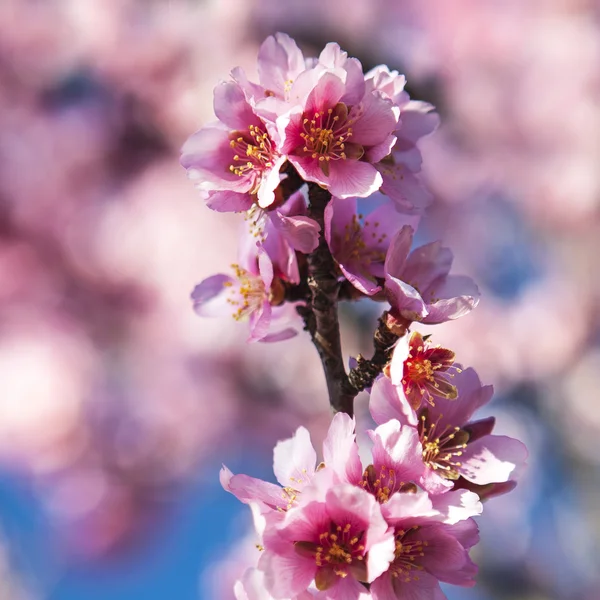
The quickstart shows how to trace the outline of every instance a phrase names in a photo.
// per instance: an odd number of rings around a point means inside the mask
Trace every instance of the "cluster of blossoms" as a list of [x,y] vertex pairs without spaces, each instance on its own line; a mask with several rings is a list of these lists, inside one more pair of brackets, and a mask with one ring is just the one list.
[[[439,581],[471,587],[477,570],[468,553],[479,539],[474,517],[482,512],[481,500],[511,490],[527,453],[520,441],[492,434],[494,417],[472,421],[473,413],[492,398],[492,386],[483,386],[473,368],[462,369],[451,350],[431,345],[428,337],[410,329],[413,323],[438,324],[466,315],[478,304],[479,292],[471,278],[450,274],[453,253],[436,241],[410,251],[419,219],[430,198],[418,175],[422,164],[417,140],[436,129],[438,119],[431,105],[411,100],[404,90],[405,77],[380,65],[365,75],[358,59],[348,57],[336,44],[328,44],[318,58],[305,58],[292,39],[281,33],[266,39],[259,52],[259,83],[252,83],[239,68],[215,89],[214,108],[218,121],[201,129],[184,145],[182,163],[201,191],[208,206],[214,210],[242,212],[246,215],[239,259],[231,274],[217,274],[199,283],[192,295],[196,313],[205,316],[229,315],[250,321],[250,341],[281,341],[307,328],[322,357],[332,405],[338,409],[323,445],[320,463],[304,427],[274,448],[274,471],[280,486],[222,469],[221,485],[254,510],[262,552],[256,568],[247,572],[235,588],[239,600],[319,598],[443,599]],[[348,377],[338,356],[337,301],[368,297],[388,304],[376,335],[376,353],[370,361],[358,356]],[[370,387],[370,410],[377,427],[367,432],[371,443],[371,459],[361,462],[352,412],[352,397]],[[336,402],[332,394],[350,398],[350,405]],[[373,207],[359,213],[359,204]]]

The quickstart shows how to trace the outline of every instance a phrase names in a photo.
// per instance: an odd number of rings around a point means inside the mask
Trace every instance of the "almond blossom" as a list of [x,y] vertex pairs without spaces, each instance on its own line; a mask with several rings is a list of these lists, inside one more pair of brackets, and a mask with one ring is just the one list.
[[470,277],[449,274],[453,258],[450,249],[442,247],[440,242],[429,243],[410,252],[414,232],[410,226],[404,226],[395,236],[388,250],[385,263],[385,292],[394,312],[407,319],[428,324],[435,324],[458,318],[469,313],[479,302],[479,290]]
[[219,121],[204,127],[189,138],[182,149],[181,164],[186,168],[191,179],[197,181],[199,190],[204,193],[207,205],[212,209],[223,212],[251,210],[256,203],[263,209],[275,203],[275,189],[280,183],[280,170],[286,158],[278,151],[267,124],[255,113],[242,88],[237,82],[222,82],[214,90],[214,110]]
[[386,202],[365,216],[357,212],[357,202],[355,198],[342,199],[333,197],[325,209],[325,235],[330,249],[342,273],[351,284],[364,294],[373,295],[382,289],[376,280],[385,278],[384,265],[387,251],[393,236],[404,225],[409,225],[416,229],[419,218],[398,213],[392,204]]
[[[377,91],[366,93],[353,104],[348,103],[350,99],[354,102],[355,88],[341,77],[338,69],[327,69],[322,71],[308,72],[294,83],[291,93],[300,96],[299,104],[277,119],[277,125],[282,139],[281,151],[294,166],[304,180],[315,182],[328,189],[332,195],[344,198],[352,196],[365,197],[378,190],[382,182],[381,176],[373,164],[388,154],[395,139],[393,132],[398,120],[398,111],[390,100]],[[309,75],[312,86],[308,90],[304,89]],[[317,82],[311,81],[317,76]]]
[[[478,528],[473,519],[469,518],[450,524],[448,519],[435,507],[435,503],[427,495],[399,494],[392,499],[382,509],[387,521],[393,528],[395,545],[394,558],[388,570],[373,582],[370,589],[374,600],[386,600],[412,598],[419,600],[441,599],[446,598],[439,586],[440,581],[471,588],[475,583],[477,568],[470,558],[467,551],[479,541]],[[480,503],[471,515],[481,512]]]
[[394,133],[397,139],[389,154],[376,165],[383,178],[381,190],[393,200],[399,210],[412,213],[421,212],[430,204],[432,198],[419,177],[422,161],[421,153],[417,146],[418,140],[436,130],[439,123],[439,117],[430,103],[411,100],[404,88],[407,79],[396,71],[390,71],[386,65],[379,65],[365,75],[368,88],[380,91],[392,100],[400,111],[400,118]]
[[414,410],[400,387],[394,385],[388,377],[380,376],[373,386],[370,401],[370,411],[376,423],[386,422],[391,418],[416,429],[422,448],[422,459],[426,469],[420,483],[427,489],[435,493],[441,493],[454,487],[454,482],[462,478],[478,487],[493,483],[504,483],[517,478],[527,458],[526,447],[519,441],[506,436],[491,435],[495,422],[493,417],[475,421],[470,420],[474,412],[490,400],[493,393],[492,386],[482,386],[478,376],[472,367],[456,373],[455,383],[459,392],[455,400],[436,398],[435,405],[425,404]]
[[199,316],[210,317],[232,316],[237,321],[248,320],[250,325],[249,342],[260,341],[280,341],[296,335],[295,322],[298,318],[291,304],[281,305],[282,289],[273,275],[273,264],[264,250],[258,247],[255,260],[249,260],[246,268],[238,264],[232,265],[234,276],[223,274],[214,275],[204,280],[195,287],[191,295],[195,311]]
[[380,506],[372,495],[357,487],[347,484],[341,484],[328,489],[324,499],[311,501],[287,512],[282,520],[264,532],[264,551],[259,561],[259,568],[265,572],[265,588],[277,599],[288,598],[306,591],[313,582],[318,590],[325,593],[322,598],[345,598],[349,600],[369,597],[362,583],[370,583],[387,570],[394,557],[394,538],[382,514]]
[[431,347],[419,332],[414,332],[409,336],[407,335],[397,341],[390,363],[390,378],[395,385],[402,385],[405,396],[412,408],[418,409],[424,401],[434,406],[436,396],[451,400],[456,398],[457,394],[456,386],[451,383],[450,379],[454,374],[450,372],[459,370],[454,365],[454,351],[439,347]]

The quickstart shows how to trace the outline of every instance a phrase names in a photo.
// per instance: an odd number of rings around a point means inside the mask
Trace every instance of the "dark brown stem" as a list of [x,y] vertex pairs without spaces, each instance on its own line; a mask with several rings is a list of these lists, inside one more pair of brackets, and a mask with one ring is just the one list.
[[309,199],[308,216],[316,221],[321,227],[320,245],[307,257],[308,267],[308,286],[310,290],[310,302],[305,306],[299,307],[298,311],[304,320],[306,329],[309,333],[321,359],[326,379],[330,403],[335,411],[353,415],[353,401],[356,393],[350,384],[345,370],[341,346],[338,312],[338,299],[340,287],[335,264],[324,235],[324,210],[331,198],[331,194],[312,182],[309,186]]
[[383,370],[387,363],[390,361],[393,348],[399,338],[407,333],[410,322],[402,319],[399,320],[393,317],[386,311],[380,318],[378,327],[375,332],[373,342],[375,350],[371,359],[366,359],[360,355],[357,358],[357,366],[351,370],[348,376],[348,380],[351,387],[355,390],[355,394],[371,386],[377,377]]

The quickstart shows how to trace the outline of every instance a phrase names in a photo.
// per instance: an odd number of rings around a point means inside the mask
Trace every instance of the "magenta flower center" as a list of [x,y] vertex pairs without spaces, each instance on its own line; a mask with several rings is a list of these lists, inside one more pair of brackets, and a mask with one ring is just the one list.
[[428,411],[424,410],[420,416],[418,428],[420,440],[423,448],[422,453],[424,463],[435,471],[439,471],[439,475],[448,479],[455,480],[460,476],[458,469],[463,465],[454,459],[460,457],[467,446],[469,434],[460,428],[447,425],[442,428],[439,423],[441,416],[434,422],[429,421]]
[[304,113],[302,122],[303,130],[300,135],[304,142],[303,152],[310,155],[312,159],[318,159],[321,164],[334,160],[347,159],[346,142],[352,135],[351,120],[348,120],[348,110],[345,104],[339,102],[334,108],[330,108],[321,112],[315,112],[311,117],[308,113]]
[[328,530],[320,533],[317,542],[295,542],[295,549],[298,554],[312,558],[318,568],[317,583],[319,589],[325,589],[331,585],[330,575],[345,578],[350,572],[361,581],[366,575],[366,566],[364,562],[365,554],[365,547],[363,543],[364,531],[359,531],[349,523],[342,526],[332,522]]
[[256,193],[261,174],[264,170],[272,167],[277,155],[269,135],[259,127],[254,125],[250,125],[247,131],[235,131],[231,133],[230,146],[234,153],[229,170],[236,175],[241,177],[254,174],[258,175],[256,189],[252,190],[251,193]]
[[435,407],[434,397],[436,396],[454,400],[457,396],[457,388],[450,384],[447,378],[454,376],[446,372],[451,369],[461,372],[458,368],[453,366],[454,355],[452,351],[442,348],[426,348],[424,340],[418,332],[414,332],[411,337],[408,357],[404,363],[402,383],[405,394],[412,407],[416,410],[420,406],[422,399]]
[[231,293],[227,301],[234,308],[233,317],[236,320],[242,320],[260,308],[268,296],[264,283],[261,277],[250,273],[236,264],[233,264],[234,273],[239,282],[237,286],[232,282],[225,282],[224,286],[231,288]]
[[416,492],[416,486],[412,483],[408,483],[398,480],[394,469],[381,465],[378,472],[374,465],[369,465],[364,471],[362,480],[360,484],[365,490],[375,496],[378,502],[382,504],[387,502],[393,493],[400,492]]
[[415,533],[419,530],[419,526],[414,526],[406,530],[397,530],[395,534],[395,558],[390,567],[390,572],[393,577],[402,579],[403,582],[418,581],[419,578],[415,571],[422,571],[423,567],[419,564],[421,558],[425,556],[424,548],[428,546],[428,542],[420,539],[414,539]]

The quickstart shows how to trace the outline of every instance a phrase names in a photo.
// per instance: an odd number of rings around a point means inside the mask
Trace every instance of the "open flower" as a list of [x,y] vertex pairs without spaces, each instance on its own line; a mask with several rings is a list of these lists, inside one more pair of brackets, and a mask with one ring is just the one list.
[[288,511],[282,520],[264,532],[264,551],[259,561],[259,567],[265,574],[265,586],[275,599],[289,598],[306,591],[313,582],[319,591],[329,591],[324,597],[354,599],[362,598],[366,591],[361,582],[370,583],[387,570],[394,557],[394,537],[381,513],[380,506],[372,495],[354,485],[340,484],[329,489],[323,500],[314,500]]
[[387,254],[385,264],[385,293],[392,307],[392,314],[397,313],[403,318],[428,324],[435,324],[458,318],[469,313],[479,302],[479,290],[471,278],[465,276],[449,275],[453,259],[450,249],[442,247],[440,242],[429,243],[416,249],[409,254],[414,232],[410,226],[404,226],[393,239]]
[[[405,599],[426,600],[446,598],[439,587],[440,581],[471,588],[475,583],[474,578],[477,572],[477,567],[471,560],[468,553],[469,549],[479,541],[477,525],[471,517],[451,524],[436,508],[435,503],[426,495],[403,494],[395,496],[388,504],[382,507],[386,520],[393,528],[395,545],[394,558],[388,570],[372,583],[370,588],[372,596],[375,600]],[[472,504],[474,509],[471,515],[481,513],[481,505]]]
[[[397,418],[400,423],[416,428],[422,448],[422,459],[426,467],[421,483],[428,490],[434,493],[440,493],[453,488],[455,482],[461,478],[479,487],[494,483],[505,483],[516,479],[527,458],[527,450],[520,441],[506,436],[491,435],[495,422],[493,417],[475,421],[470,420],[474,412],[490,400],[493,392],[492,386],[482,386],[478,376],[472,368],[457,372],[455,379],[458,392],[456,400],[437,398],[434,406],[423,404],[415,411],[406,398],[401,387],[397,387],[385,376],[379,377],[373,386],[370,401],[370,410],[374,420],[378,423]],[[462,484],[458,487],[470,487]]]
[[375,165],[383,177],[381,191],[390,197],[402,212],[419,213],[431,203],[431,195],[419,177],[422,161],[421,153],[417,145],[419,139],[435,131],[439,123],[439,118],[432,105],[424,102],[411,100],[404,88],[406,81],[405,77],[396,71],[390,71],[387,66],[379,65],[365,75],[368,89],[378,90],[391,99],[400,110],[400,118],[394,134],[397,139],[389,154]]
[[191,295],[195,312],[201,316],[210,317],[231,316],[237,321],[248,320],[250,324],[250,335],[247,341],[280,341],[296,335],[295,322],[299,319],[291,304],[274,305],[280,292],[274,284],[273,266],[265,251],[258,247],[255,261],[249,261],[248,269],[236,264],[232,265],[234,277],[224,274],[214,275],[204,280],[195,287]]
[[350,283],[364,294],[373,295],[382,289],[376,279],[385,277],[384,264],[388,248],[395,233],[404,225],[409,225],[416,229],[419,219],[399,213],[389,201],[383,204],[365,216],[357,212],[357,202],[355,198],[343,199],[332,197],[325,210],[325,234],[330,250],[343,274]]
[[235,82],[223,82],[214,89],[214,109],[219,122],[204,127],[190,137],[182,148],[181,164],[188,170],[188,175],[197,182],[200,190],[204,193],[207,204],[212,209],[223,212],[236,211],[249,211],[256,203],[263,209],[275,203],[274,191],[280,181],[280,169],[285,161],[269,131],[269,127],[256,113],[239,83]]
[[450,380],[453,375],[450,370],[458,371],[454,364],[454,351],[439,347],[431,347],[419,332],[414,332],[409,336],[408,334],[399,339],[394,349],[390,366],[390,377],[395,386],[402,385],[405,397],[413,409],[417,410],[424,401],[434,406],[436,396],[450,400],[455,399],[457,395],[457,390]]
[[299,77],[293,87],[301,88],[306,85],[308,76],[318,78],[304,100],[302,96],[304,92],[297,91],[300,104],[278,119],[277,123],[281,138],[281,151],[295,167],[303,179],[317,183],[328,189],[332,195],[342,198],[353,196],[365,197],[378,190],[382,182],[381,175],[372,164],[387,155],[395,140],[393,134],[398,118],[398,111],[390,100],[377,91],[366,93],[353,106],[343,101],[354,100],[354,85],[349,79],[342,76],[346,71],[338,69],[317,70],[313,73],[307,71],[307,77]]

